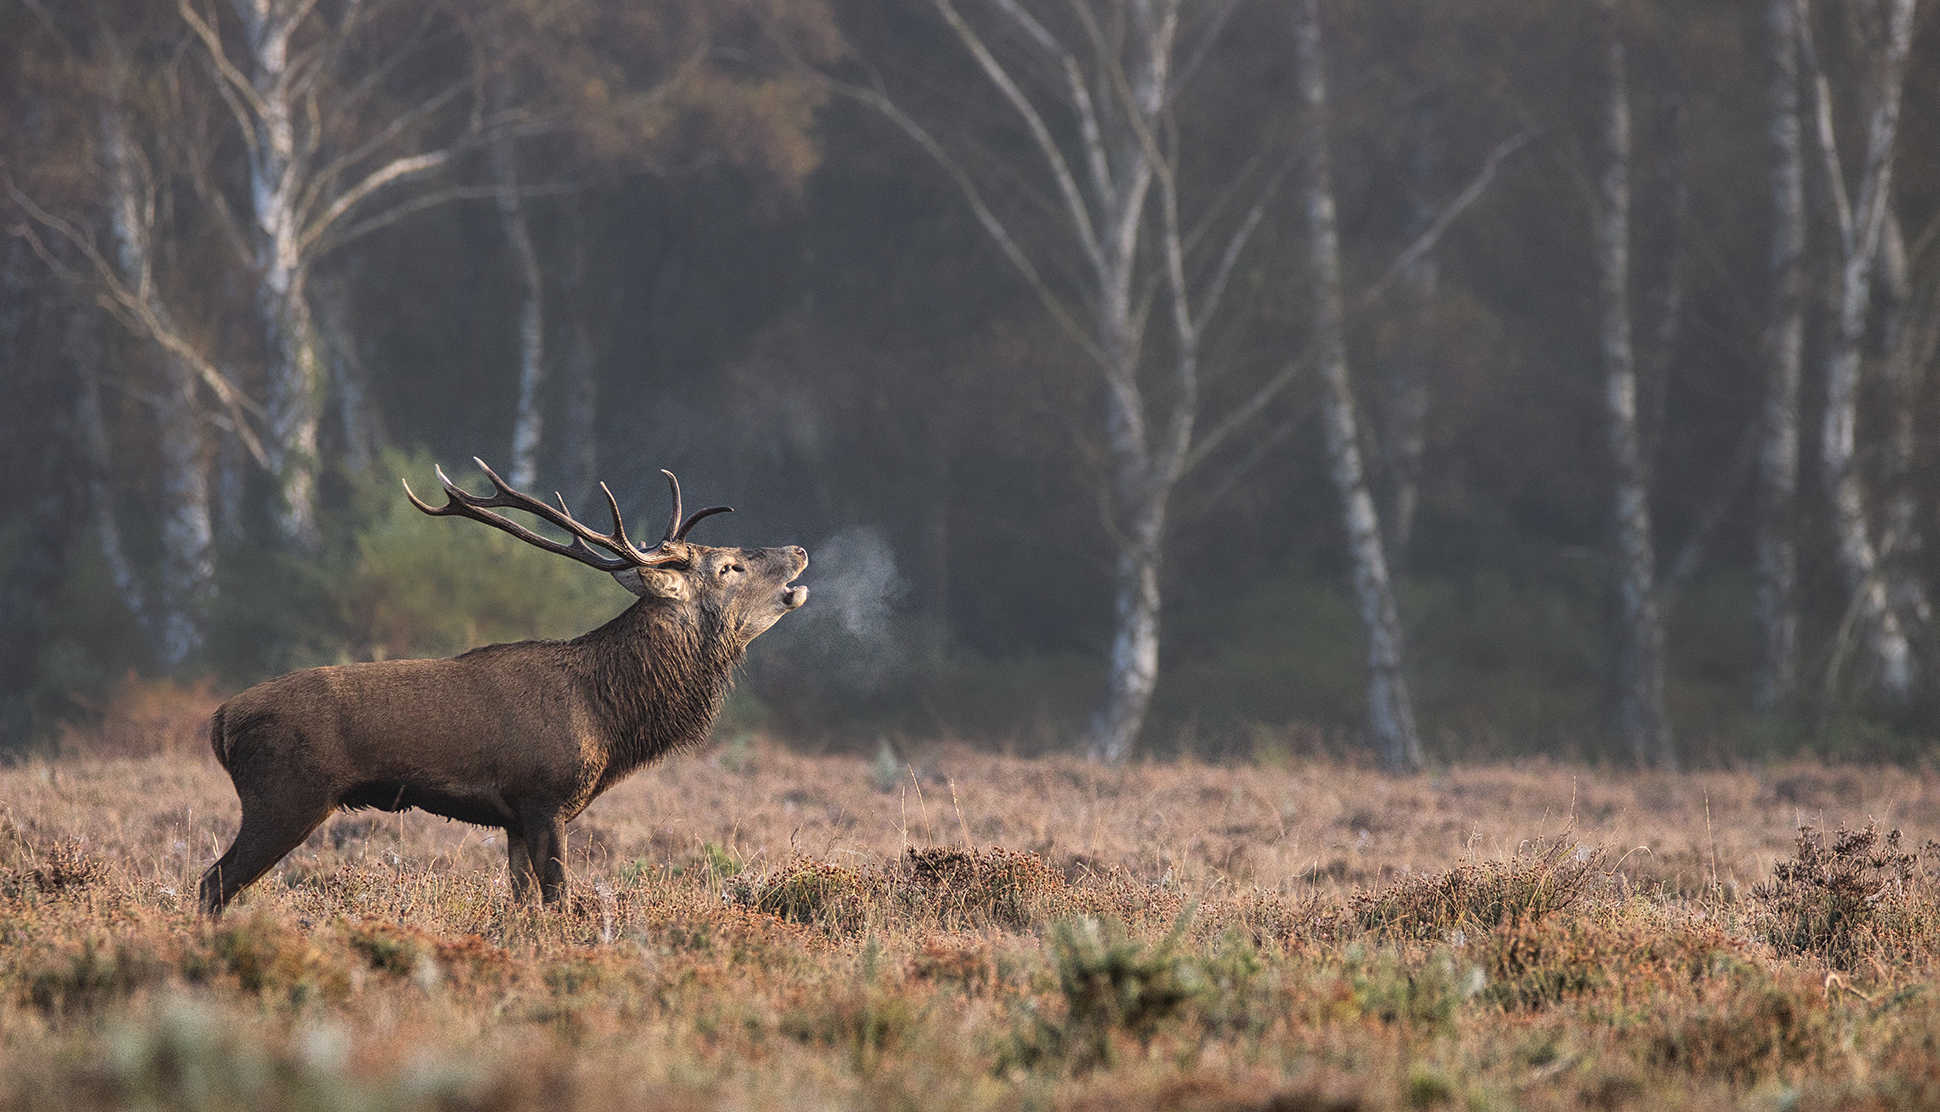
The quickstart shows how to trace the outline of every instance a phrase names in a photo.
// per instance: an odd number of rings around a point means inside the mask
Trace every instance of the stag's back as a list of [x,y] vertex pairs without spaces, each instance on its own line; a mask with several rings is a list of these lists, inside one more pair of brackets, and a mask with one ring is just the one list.
[[601,744],[597,708],[579,680],[581,667],[569,643],[535,641],[489,646],[454,658],[364,663],[308,669],[259,684],[225,703],[214,721],[211,740],[218,759],[233,775],[255,764],[269,764],[321,778],[338,788],[370,780],[475,783],[530,779],[537,772],[584,765]]

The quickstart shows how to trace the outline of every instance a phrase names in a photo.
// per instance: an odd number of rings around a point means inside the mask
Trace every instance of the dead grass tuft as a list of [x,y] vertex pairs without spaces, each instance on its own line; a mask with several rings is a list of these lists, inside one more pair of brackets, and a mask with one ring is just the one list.
[[1637,901],[1578,914],[1509,923],[1486,936],[1480,958],[1488,978],[1487,997],[1508,1010],[1534,1010],[1593,995],[1625,1002],[1690,991],[1707,980],[1728,974],[1746,963],[1746,943],[1727,934],[1714,920],[1672,923],[1649,904]]
[[1442,940],[1456,932],[1487,931],[1504,924],[1532,923],[1574,904],[1594,885],[1602,850],[1578,846],[1573,840],[1559,839],[1527,856],[1519,855],[1503,860],[1461,864],[1443,873],[1407,878],[1383,890],[1356,895],[1351,904],[1352,920],[1362,929],[1384,937],[1429,941]]
[[104,882],[111,875],[109,866],[91,853],[77,840],[62,839],[37,852],[28,846],[25,853],[26,863],[0,870],[0,898],[20,899],[34,895],[70,895]]

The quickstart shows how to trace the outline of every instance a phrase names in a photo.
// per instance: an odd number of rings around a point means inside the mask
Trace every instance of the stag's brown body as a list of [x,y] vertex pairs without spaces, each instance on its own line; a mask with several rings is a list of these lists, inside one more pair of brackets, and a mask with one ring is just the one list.
[[[788,585],[808,564],[801,548],[714,548],[685,542],[685,531],[708,510],[679,527],[679,497],[663,544],[643,553],[627,542],[615,508],[615,535],[596,534],[540,502],[538,510],[492,475],[499,496],[475,499],[445,482],[452,501],[437,513],[462,513],[611,572],[640,599],[608,624],[571,641],[534,641],[488,646],[449,659],[392,661],[309,669],[256,685],[219,707],[211,726],[211,747],[236,786],[243,817],[235,842],[204,875],[200,893],[202,908],[214,915],[340,808],[411,808],[506,831],[513,894],[523,900],[537,887],[548,904],[564,897],[565,825],[605,790],[646,763],[703,741],[749,641],[806,600],[806,588]],[[527,509],[574,531],[572,546],[548,541],[479,508],[493,505]],[[614,548],[620,557],[594,556],[578,539]]]

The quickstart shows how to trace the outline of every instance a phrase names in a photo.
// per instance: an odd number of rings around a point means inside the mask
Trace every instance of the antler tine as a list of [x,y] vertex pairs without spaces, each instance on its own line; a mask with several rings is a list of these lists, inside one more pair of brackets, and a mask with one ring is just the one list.
[[723,506],[715,506],[698,511],[686,520],[674,534],[672,539],[677,542],[684,542],[689,531],[702,519],[717,514],[734,512],[731,507]]
[[663,469],[662,473],[668,477],[672,498],[672,509],[666,533],[661,544],[684,543],[688,533],[697,522],[711,515],[732,511],[730,507],[711,507],[698,512],[682,521],[683,503],[680,489],[677,479],[672,472]]
[[626,535],[621,513],[615,497],[605,483],[601,481],[600,488],[607,500],[614,524],[614,530],[611,539],[617,547],[632,557],[639,566],[650,566],[666,563],[679,558],[679,553],[663,552],[665,542],[651,550],[642,551],[635,546]]
[[662,469],[661,473],[667,477],[670,487],[672,502],[671,516],[662,541],[663,545],[678,539],[678,527],[682,519],[682,499],[678,480],[670,470]]

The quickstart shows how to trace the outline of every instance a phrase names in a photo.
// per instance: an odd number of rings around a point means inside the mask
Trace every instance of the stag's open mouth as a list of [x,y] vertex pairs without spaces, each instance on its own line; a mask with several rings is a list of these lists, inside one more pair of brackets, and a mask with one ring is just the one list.
[[[786,611],[800,608],[806,601],[809,593],[805,586],[784,584],[783,604]],[[794,575],[799,576],[805,572],[809,563],[808,555],[805,550],[797,547],[792,550],[798,556],[800,563]]]

